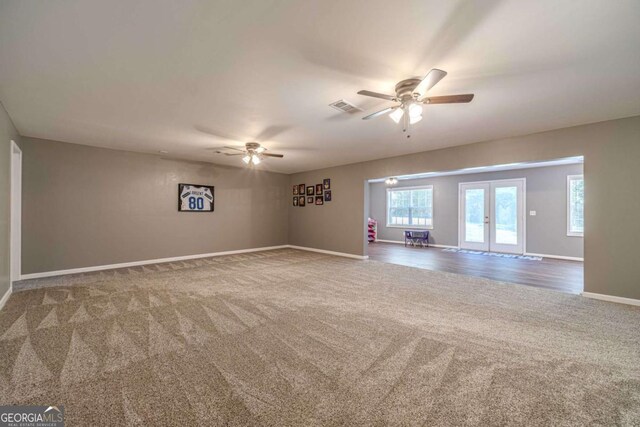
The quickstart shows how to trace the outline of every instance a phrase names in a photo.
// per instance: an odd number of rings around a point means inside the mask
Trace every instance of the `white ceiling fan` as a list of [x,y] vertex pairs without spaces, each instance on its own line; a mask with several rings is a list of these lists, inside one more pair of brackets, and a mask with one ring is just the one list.
[[[451,95],[431,97],[423,96],[442,79],[448,74],[445,71],[433,68],[423,79],[415,78],[403,80],[396,84],[395,89],[396,95],[388,95],[366,90],[359,91],[358,94],[387,100],[401,103],[398,105],[392,106],[364,117],[363,120],[367,120],[387,114],[393,120],[398,124],[403,118],[403,132],[407,132],[409,126],[418,122],[422,119],[422,108],[424,104],[468,103],[474,98],[474,94]],[[411,137],[408,133],[406,137]]]
[[228,156],[236,156],[245,155],[242,159],[246,165],[258,165],[266,157],[283,158],[284,154],[266,153],[267,149],[256,142],[249,142],[245,144],[244,149],[238,147],[226,146],[222,148],[237,151],[237,153],[229,153],[219,150],[214,151],[217,154],[222,154]]

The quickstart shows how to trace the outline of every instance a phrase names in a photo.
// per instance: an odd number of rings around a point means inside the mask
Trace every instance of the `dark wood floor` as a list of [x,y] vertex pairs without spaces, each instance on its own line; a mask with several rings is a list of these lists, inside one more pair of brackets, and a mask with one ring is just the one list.
[[528,285],[573,293],[580,293],[583,289],[583,262],[569,261],[545,258],[540,261],[501,258],[483,255],[466,254],[446,252],[439,248],[425,248],[405,247],[399,244],[375,242],[368,245],[369,259],[390,263],[414,267],[481,277],[501,281]]

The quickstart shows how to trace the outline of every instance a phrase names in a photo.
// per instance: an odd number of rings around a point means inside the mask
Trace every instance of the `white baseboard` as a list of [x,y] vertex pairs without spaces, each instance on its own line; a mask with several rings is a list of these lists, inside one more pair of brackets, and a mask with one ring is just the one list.
[[576,257],[564,256],[556,255],[542,254],[525,252],[524,255],[527,256],[535,256],[545,258],[559,259],[564,260],[577,261],[584,262],[584,258]]
[[221,256],[263,251],[290,248],[316,252],[357,259],[368,259],[368,256],[364,256],[325,250],[291,245],[281,245],[279,246],[263,247],[211,253],[165,258],[130,262],[78,268],[45,272],[34,273],[21,275],[20,280],[25,280],[42,278],[66,275],[99,271],[163,263]]
[[[429,247],[440,248],[444,248],[457,249],[460,247],[456,246],[447,245],[435,244],[431,244],[430,242]],[[405,241],[398,241],[388,240],[376,239],[375,243],[376,242],[388,243],[399,244],[403,244],[404,246]]]
[[320,249],[305,247],[298,246],[294,245],[287,245],[289,248],[301,250],[314,252],[343,257],[351,258],[354,259],[365,260],[369,258],[368,256],[358,255],[346,253],[332,251]]
[[12,284],[7,291],[5,293],[0,300],[0,310],[2,310],[2,309],[8,300],[12,293]]
[[[534,256],[546,258],[560,259],[563,260],[578,261],[583,262],[584,258],[555,255],[543,254],[532,253],[526,252],[523,254],[526,256]],[[436,244],[429,244],[429,247],[455,249],[459,249],[459,246],[444,245]],[[397,244],[404,244],[404,241],[386,240],[380,239],[376,239],[375,243],[376,242],[388,243]]]
[[629,305],[640,306],[640,300],[636,299],[615,296],[588,292],[582,292],[582,296],[593,299],[596,299],[611,302],[625,304]]
[[[202,254],[157,259],[88,267],[54,271],[27,274],[21,275],[20,280],[24,280],[98,271],[146,265],[220,256],[289,248],[361,260],[365,260],[369,258],[368,256],[358,255],[293,245],[280,245],[276,246],[245,249]],[[628,298],[595,293],[587,292],[583,292],[582,296],[594,299],[637,306],[640,306],[640,300]],[[584,259],[569,257],[562,257],[539,254],[526,253],[525,255],[574,260],[581,261]],[[0,300],[0,310],[2,309],[12,293],[12,286],[5,293]],[[378,240],[378,242],[388,243],[405,244],[402,241]],[[446,248],[458,248],[454,246],[438,245],[432,244],[431,247]]]
[[171,262],[213,257],[254,252],[288,248],[289,245],[276,246],[235,250],[211,253],[156,259],[122,263],[87,267],[35,273],[21,275],[20,280],[24,280],[41,278],[98,271],[122,268],[141,266],[145,265]]

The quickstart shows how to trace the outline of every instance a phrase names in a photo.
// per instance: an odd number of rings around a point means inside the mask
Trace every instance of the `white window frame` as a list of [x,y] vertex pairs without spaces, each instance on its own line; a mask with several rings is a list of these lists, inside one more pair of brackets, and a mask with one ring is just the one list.
[[585,232],[577,232],[571,230],[571,181],[574,180],[580,179],[584,180],[584,174],[580,174],[578,175],[567,175],[567,185],[566,190],[567,196],[566,200],[567,200],[566,206],[567,212],[567,236],[572,237],[583,237]]
[[[433,185],[423,185],[421,186],[395,187],[386,189],[387,193],[386,196],[386,208],[385,212],[386,220],[386,227],[392,228],[415,229],[421,229],[432,230],[434,229],[435,209],[435,193]],[[432,193],[432,212],[431,225],[429,226],[416,225],[406,224],[407,225],[399,224],[389,224],[389,214],[390,196],[391,192],[395,191],[416,190],[428,190],[430,189]]]

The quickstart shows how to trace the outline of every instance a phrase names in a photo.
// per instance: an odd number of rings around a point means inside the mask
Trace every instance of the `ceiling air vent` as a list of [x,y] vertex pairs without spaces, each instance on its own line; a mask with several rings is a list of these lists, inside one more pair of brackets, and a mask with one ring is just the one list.
[[331,107],[337,110],[348,113],[353,113],[358,112],[363,110],[359,108],[354,105],[343,99],[337,101],[330,104],[328,105]]

